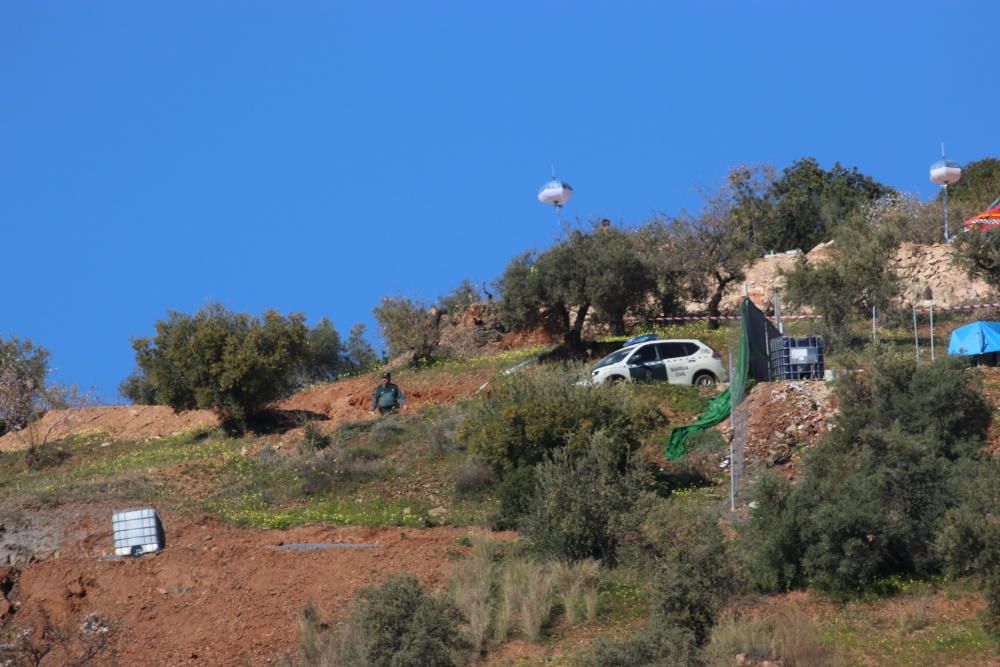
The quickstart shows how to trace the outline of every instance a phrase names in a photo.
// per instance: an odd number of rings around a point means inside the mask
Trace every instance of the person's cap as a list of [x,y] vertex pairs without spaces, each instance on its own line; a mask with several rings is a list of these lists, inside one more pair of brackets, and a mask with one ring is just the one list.
[[391,374],[390,372],[386,372],[382,374],[382,378],[388,379],[391,378]]

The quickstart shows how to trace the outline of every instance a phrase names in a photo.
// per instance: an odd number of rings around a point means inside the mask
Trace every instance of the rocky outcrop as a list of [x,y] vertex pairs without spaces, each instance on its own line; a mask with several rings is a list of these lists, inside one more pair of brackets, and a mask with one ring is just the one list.
[[[936,307],[943,308],[990,301],[995,296],[987,284],[981,280],[970,279],[954,257],[954,247],[949,244],[924,244],[904,243],[897,249],[893,261],[900,285],[899,305],[906,307],[932,298]],[[759,259],[747,270],[745,288],[752,301],[763,308],[770,308],[775,294],[784,290],[785,282],[779,272],[793,269],[801,252],[767,256]],[[723,298],[722,307],[724,311],[736,311],[744,293],[744,284],[732,285]],[[832,241],[817,246],[805,256],[806,261],[813,264],[832,260]]]
[[[755,385],[740,408],[748,411],[746,442],[744,455],[747,468],[751,470],[777,466],[789,474],[794,474],[803,452],[818,441],[832,426],[832,419],[838,412],[837,403],[830,384],[825,381],[768,381]],[[717,428],[728,438],[731,432],[731,426],[728,419]]]

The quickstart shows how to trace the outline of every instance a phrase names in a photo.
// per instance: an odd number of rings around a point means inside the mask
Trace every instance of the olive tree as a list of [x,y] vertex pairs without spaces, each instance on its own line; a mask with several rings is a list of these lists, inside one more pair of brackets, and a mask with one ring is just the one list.
[[229,311],[219,304],[210,304],[192,315],[171,311],[166,319],[156,322],[156,336],[132,339],[138,369],[132,385],[145,386],[158,403],[169,405],[176,410],[210,409],[235,427],[244,428],[248,419],[261,412],[272,402],[290,394],[296,387],[298,374],[309,356],[308,330],[301,314],[282,315],[275,311],[268,311],[261,317]]
[[554,316],[561,325],[567,343],[573,347],[580,343],[584,324],[591,313],[608,324],[614,334],[624,333],[626,314],[643,304],[655,286],[654,270],[636,233],[606,226],[597,226],[589,232],[573,230],[547,250],[537,255],[532,253],[519,256],[510,262],[499,282],[502,295],[500,307],[501,317],[508,326],[519,328],[537,325],[546,313]]

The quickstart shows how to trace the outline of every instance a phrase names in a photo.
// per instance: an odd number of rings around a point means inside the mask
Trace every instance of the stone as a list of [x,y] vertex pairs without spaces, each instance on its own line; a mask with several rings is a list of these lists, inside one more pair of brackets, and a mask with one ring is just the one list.
[[442,517],[448,513],[447,509],[439,506],[432,509],[428,511],[428,516],[436,519]]

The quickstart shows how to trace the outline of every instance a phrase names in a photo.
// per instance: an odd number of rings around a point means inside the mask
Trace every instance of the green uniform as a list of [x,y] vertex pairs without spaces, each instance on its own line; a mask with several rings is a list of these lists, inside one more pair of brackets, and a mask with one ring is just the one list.
[[375,388],[372,401],[372,410],[378,409],[381,414],[398,408],[406,402],[402,392],[396,384],[390,382],[380,384]]

